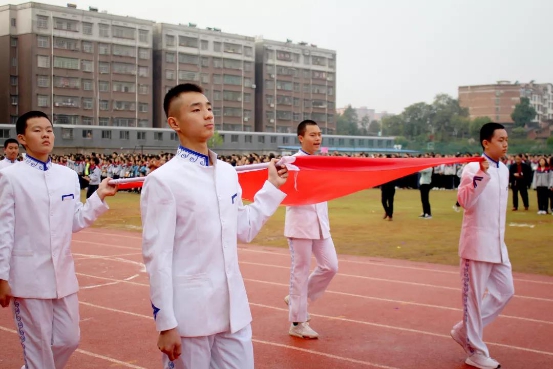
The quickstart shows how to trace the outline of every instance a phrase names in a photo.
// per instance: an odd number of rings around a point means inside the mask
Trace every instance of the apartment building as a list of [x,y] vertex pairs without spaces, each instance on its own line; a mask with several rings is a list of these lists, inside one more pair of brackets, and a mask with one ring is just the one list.
[[324,133],[333,134],[336,129],[335,117],[336,103],[336,51],[322,49],[304,42],[299,43],[271,41],[258,38],[255,45],[256,51],[256,131],[287,133],[295,132],[298,122],[305,119],[311,119],[316,121]]
[[553,85],[549,83],[544,84],[528,83],[512,83],[509,81],[499,81],[495,84],[468,86],[461,86],[458,88],[459,100],[460,105],[469,109],[471,119],[479,117],[487,116],[494,121],[502,123],[514,123],[511,117],[516,105],[520,102],[521,97],[525,97],[529,98],[531,104],[536,110],[536,115],[533,122],[538,123],[546,120],[553,119]]
[[255,113],[255,57],[254,52],[255,38],[225,33],[216,28],[198,29],[195,24],[177,25],[159,23],[155,26],[154,51],[154,127],[164,127],[166,119],[163,109],[163,100],[167,91],[177,84],[189,82],[200,84],[204,89],[205,94],[212,103],[217,130],[234,131],[254,131]]
[[99,12],[94,7],[87,10],[78,9],[70,3],[66,8],[31,2],[19,5],[8,5],[0,7],[0,54],[5,55],[0,62],[0,83],[9,87],[0,91],[0,121],[14,123],[20,113],[30,110],[41,110],[50,115],[55,123],[91,125],[141,127],[152,126],[152,104],[153,66],[152,62],[153,22]]

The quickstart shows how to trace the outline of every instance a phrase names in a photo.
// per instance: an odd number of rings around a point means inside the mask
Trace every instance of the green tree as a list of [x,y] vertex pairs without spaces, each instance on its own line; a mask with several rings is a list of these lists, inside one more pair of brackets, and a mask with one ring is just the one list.
[[403,132],[405,124],[401,115],[390,115],[382,118],[382,123],[383,135],[390,136],[404,136]]
[[213,135],[208,141],[208,147],[210,148],[214,148],[219,146],[223,144],[223,137],[217,132],[219,131],[215,131]]
[[411,140],[418,136],[424,135],[426,136],[430,131],[430,123],[434,114],[432,106],[422,102],[411,105],[404,109],[401,115],[404,121],[404,135]]
[[512,119],[515,123],[515,127],[524,127],[534,119],[536,115],[536,110],[532,107],[528,98],[524,97],[520,99],[520,103],[516,105],[514,110],[511,116]]
[[467,138],[470,137],[470,125],[471,121],[470,118],[456,115],[451,118],[451,125],[453,130],[452,135],[457,139]]
[[381,130],[381,125],[378,121],[374,120],[370,123],[370,124],[368,128],[368,133],[373,135],[377,135]]
[[370,133],[370,128],[369,130],[370,124],[370,119],[368,116],[364,116],[361,120],[360,123],[359,134],[363,136],[369,135]]
[[451,140],[452,134],[454,137],[455,128],[454,123],[455,117],[468,117],[469,115],[468,109],[464,108],[460,106],[458,100],[446,94],[437,94],[432,105],[433,113],[431,121],[432,132],[435,136],[437,141],[442,141],[442,142]]
[[526,131],[524,127],[517,127],[512,129],[512,137],[515,138],[525,138],[526,136]]
[[553,149],[553,136],[551,136],[547,139],[546,143],[547,141],[547,146],[549,149]]
[[483,125],[492,121],[489,117],[485,116],[486,117],[478,117],[471,121],[469,125],[470,137],[475,138],[473,139],[479,140],[480,129],[481,129]]
[[339,135],[359,135],[358,118],[356,110],[349,105],[345,110],[343,114],[339,115],[337,118],[336,133]]

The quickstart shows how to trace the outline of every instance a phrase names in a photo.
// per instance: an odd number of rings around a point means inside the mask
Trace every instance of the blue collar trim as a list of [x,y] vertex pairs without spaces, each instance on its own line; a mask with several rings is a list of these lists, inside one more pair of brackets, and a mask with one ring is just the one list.
[[499,167],[499,162],[494,160],[484,153],[483,156],[485,156],[487,159],[495,164],[498,169]]
[[41,171],[45,171],[49,170],[52,166],[52,163],[50,157],[47,162],[43,162],[27,154],[25,158],[25,163],[36,169],[37,169]]
[[189,149],[184,147],[180,145],[177,151],[177,156],[183,159],[188,159],[191,163],[196,163],[201,166],[209,166],[209,158],[208,156]]
[[300,153],[301,152],[306,155],[312,155],[306,152],[302,149],[300,149]]

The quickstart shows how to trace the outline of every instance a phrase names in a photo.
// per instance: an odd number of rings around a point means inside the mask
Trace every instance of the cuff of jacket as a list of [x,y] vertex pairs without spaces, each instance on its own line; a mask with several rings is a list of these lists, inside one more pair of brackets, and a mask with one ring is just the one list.
[[90,203],[93,207],[95,210],[96,215],[100,215],[109,210],[109,207],[105,200],[101,200],[98,195],[96,191],[90,197],[87,201],[90,201]]

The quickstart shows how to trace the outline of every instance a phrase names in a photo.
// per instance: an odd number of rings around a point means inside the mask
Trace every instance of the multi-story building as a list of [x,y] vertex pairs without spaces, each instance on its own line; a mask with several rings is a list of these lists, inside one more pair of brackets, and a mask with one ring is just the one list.
[[153,22],[127,17],[111,15],[92,8],[81,10],[69,3],[67,8],[31,2],[19,5],[8,5],[0,7],[0,53],[3,57],[0,63],[0,77],[5,88],[0,90],[0,121],[13,123],[19,115],[28,110],[41,110],[50,115],[55,123],[66,124],[129,126],[152,126],[152,54]]
[[255,118],[254,106],[255,72],[254,38],[250,37],[223,33],[217,28],[199,29],[194,24],[184,25],[174,25],[159,23],[155,25],[154,52],[154,64],[156,65],[154,73],[154,114],[155,126],[162,127],[166,119],[163,109],[163,100],[167,91],[177,84],[189,82],[200,84],[204,89],[206,95],[212,104],[217,129],[229,131],[253,131]]
[[513,123],[511,115],[514,110],[516,105],[520,102],[521,97],[525,97],[529,98],[531,104],[536,110],[536,115],[532,122],[536,123],[553,118],[553,84],[517,83],[512,83],[508,81],[498,81],[497,84],[469,86],[460,86],[458,89],[460,105],[469,109],[470,118],[487,116],[494,121],[502,123]]
[[333,134],[336,128],[335,118],[336,100],[336,51],[322,49],[306,43],[295,44],[291,42],[281,42],[266,40],[259,38],[256,42],[256,131],[288,133],[295,132],[298,122],[305,119],[311,119],[317,122],[324,133]]

